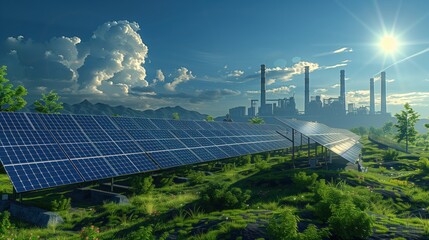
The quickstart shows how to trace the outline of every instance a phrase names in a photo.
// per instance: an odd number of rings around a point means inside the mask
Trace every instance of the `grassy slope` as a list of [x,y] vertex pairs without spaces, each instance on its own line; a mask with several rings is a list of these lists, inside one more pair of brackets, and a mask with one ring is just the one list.
[[[271,157],[264,166],[252,164],[234,167],[230,160],[229,165],[216,167],[211,164],[197,167],[194,169],[205,171],[209,170],[215,174],[204,177],[203,183],[194,186],[184,183],[155,188],[150,194],[134,196],[129,195],[132,204],[125,206],[107,204],[91,206],[86,203],[74,203],[73,210],[60,212],[67,223],[47,229],[40,229],[14,220],[14,232],[18,239],[39,236],[43,239],[78,239],[81,227],[93,225],[101,227],[100,239],[126,239],[126,236],[144,226],[152,225],[156,236],[167,235],[181,239],[193,238],[198,239],[233,239],[239,236],[265,237],[264,226],[267,220],[274,213],[284,209],[290,209],[300,216],[303,225],[314,224],[320,227],[325,226],[310,213],[314,200],[314,192],[306,190],[298,190],[291,180],[291,176],[303,168],[293,170],[289,155]],[[381,162],[383,151],[364,139],[364,163],[370,170],[366,173],[360,173],[354,170],[335,170],[339,167],[331,167],[331,171],[323,167],[316,170],[304,169],[308,173],[315,172],[322,178],[340,188],[346,193],[356,197],[367,196],[372,199],[369,203],[368,213],[373,216],[376,221],[373,238],[377,239],[398,237],[413,238],[426,238],[429,232],[429,223],[426,219],[429,202],[429,189],[426,188],[428,177],[416,168],[415,160],[409,160],[409,155],[400,154],[397,162]],[[209,182],[224,182],[232,186],[252,190],[252,195],[246,208],[211,212],[205,211],[199,202],[200,194]],[[66,188],[55,191],[51,190],[25,196],[25,202],[47,208],[51,200],[59,197],[59,193],[67,193]],[[11,185],[3,173],[0,177],[0,192],[11,193]],[[302,158],[295,163],[300,167],[306,167],[307,160],[304,156],[305,150],[303,148]],[[429,155],[424,149],[413,148],[414,155]],[[178,176],[186,176],[188,169],[177,169],[173,172]],[[169,176],[172,172],[163,174]]]

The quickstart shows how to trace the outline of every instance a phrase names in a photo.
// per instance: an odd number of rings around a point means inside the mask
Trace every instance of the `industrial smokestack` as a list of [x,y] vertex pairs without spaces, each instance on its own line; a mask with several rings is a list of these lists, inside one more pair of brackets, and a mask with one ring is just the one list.
[[309,66],[305,66],[305,106],[303,107],[305,107],[304,111],[305,109],[305,114],[309,114],[308,113],[309,107],[308,109],[309,103],[309,97],[310,99],[309,92]]
[[386,74],[385,72],[381,72],[381,113],[384,114],[387,112],[386,109]]
[[370,78],[370,114],[375,114],[375,100],[374,83],[374,78]]
[[265,70],[265,66],[263,63],[261,66],[261,109],[265,107],[266,103],[266,83]]
[[342,106],[344,110],[344,112],[346,111],[345,106],[346,108],[345,90],[345,70],[341,70],[340,73],[340,97]]

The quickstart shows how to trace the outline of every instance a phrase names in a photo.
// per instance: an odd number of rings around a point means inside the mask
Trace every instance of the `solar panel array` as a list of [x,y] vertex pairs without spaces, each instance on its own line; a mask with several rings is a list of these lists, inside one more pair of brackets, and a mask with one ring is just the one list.
[[276,132],[281,130],[277,125],[259,125],[240,123],[171,120],[100,116],[68,115],[52,115],[28,113],[16,113],[0,112],[0,159],[17,192],[23,192],[63,185],[95,180],[192,164],[285,148],[291,146],[291,142]]
[[360,137],[357,135],[349,131],[344,129],[332,128],[320,123],[312,122],[301,121],[293,119],[276,118],[284,124],[308,137],[313,141],[327,148],[341,157],[353,163],[357,161],[361,152],[362,146],[359,142]]

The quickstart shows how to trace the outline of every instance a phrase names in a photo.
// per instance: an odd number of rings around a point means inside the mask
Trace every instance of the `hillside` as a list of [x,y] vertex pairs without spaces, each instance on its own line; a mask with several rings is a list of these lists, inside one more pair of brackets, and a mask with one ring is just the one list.
[[[207,116],[206,114],[202,114],[198,112],[185,109],[179,106],[171,107],[165,107],[154,110],[148,110],[142,111],[122,106],[123,105],[115,106],[111,106],[107,104],[101,103],[96,103],[94,104],[89,101],[85,99],[85,100],[79,103],[75,104],[69,104],[65,103],[63,104],[64,108],[62,113],[69,114],[76,114],[99,115],[111,115],[130,116],[135,117],[158,118],[165,118],[169,119],[172,117],[172,113],[176,112],[179,113],[180,118],[184,120],[204,120]],[[32,112],[34,107],[27,107],[22,111],[27,111]]]

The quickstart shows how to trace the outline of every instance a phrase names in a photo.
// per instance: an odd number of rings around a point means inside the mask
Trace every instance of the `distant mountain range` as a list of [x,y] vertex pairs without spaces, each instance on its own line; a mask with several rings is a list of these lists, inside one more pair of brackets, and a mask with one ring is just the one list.
[[[191,111],[183,108],[179,106],[173,107],[166,107],[160,108],[156,110],[147,110],[143,111],[137,110],[119,105],[120,106],[111,106],[107,104],[99,103],[94,104],[88,101],[89,100],[85,100],[79,103],[71,105],[66,103],[63,104],[64,109],[61,112],[65,114],[75,114],[98,115],[110,115],[129,116],[134,117],[157,118],[162,118],[171,119],[173,113],[178,112],[180,119],[189,120],[201,120],[205,119],[208,115],[200,113],[196,111]],[[32,106],[22,110],[33,112],[34,108]]]

